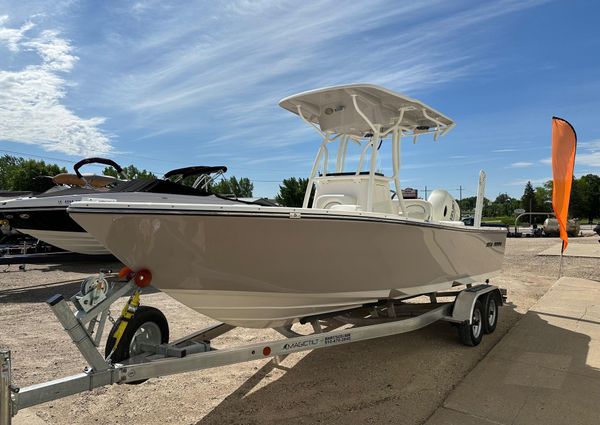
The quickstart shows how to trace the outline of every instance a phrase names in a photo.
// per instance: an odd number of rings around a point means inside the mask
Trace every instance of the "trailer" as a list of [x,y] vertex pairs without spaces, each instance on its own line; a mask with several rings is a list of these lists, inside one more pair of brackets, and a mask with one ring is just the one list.
[[[173,342],[168,343],[168,324],[160,309],[139,305],[143,288],[149,285],[152,276],[144,270],[135,273],[125,268],[118,275],[105,271],[83,280],[80,291],[68,301],[61,295],[52,296],[47,303],[77,349],[89,364],[81,373],[25,387],[18,387],[11,380],[11,354],[9,349],[0,349],[0,425],[10,425],[14,416],[22,409],[90,390],[115,384],[136,384],[152,378],[261,359],[272,358],[276,363],[282,357],[295,352],[318,349],[404,333],[419,329],[437,321],[446,321],[456,325],[461,343],[470,346],[477,346],[485,334],[494,333],[498,320],[500,307],[506,299],[506,291],[486,282],[464,285],[458,281],[452,291],[426,294],[429,302],[419,303],[412,298],[387,299],[343,311],[301,318],[299,323],[311,325],[312,331],[306,334],[297,332],[292,325],[274,329],[282,335],[282,339],[222,349],[213,348],[210,341],[234,329],[231,324],[217,323]],[[129,296],[119,318],[113,322],[103,354],[100,350],[101,337],[110,317],[110,308],[120,297]]]

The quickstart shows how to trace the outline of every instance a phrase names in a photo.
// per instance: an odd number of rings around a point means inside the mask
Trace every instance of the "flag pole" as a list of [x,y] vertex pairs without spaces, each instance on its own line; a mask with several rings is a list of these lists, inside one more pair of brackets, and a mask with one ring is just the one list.
[[558,277],[560,279],[562,275],[563,258],[564,246],[564,241],[562,241],[561,249],[559,266]]

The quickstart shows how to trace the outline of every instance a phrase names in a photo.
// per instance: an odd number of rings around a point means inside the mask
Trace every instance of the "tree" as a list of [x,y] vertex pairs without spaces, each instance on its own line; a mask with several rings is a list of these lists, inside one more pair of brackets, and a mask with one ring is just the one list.
[[477,197],[476,196],[472,196],[472,197],[463,198],[462,200],[458,201],[460,209],[465,212],[470,211],[474,211],[476,204]]
[[243,177],[238,180],[234,175],[228,179],[224,178],[217,183],[212,183],[210,186],[210,191],[214,193],[226,196],[227,195],[232,195],[238,198],[248,197],[252,197],[253,183],[247,178]]
[[579,178],[577,183],[578,189],[581,192],[582,210],[578,216],[582,218],[587,218],[589,223],[592,223],[594,218],[600,217],[600,176],[588,174]]
[[12,184],[12,178],[13,174],[23,160],[23,158],[18,158],[13,156],[7,155],[3,155],[0,159],[0,189],[5,190],[11,190]]
[[552,205],[551,201],[552,197],[552,191],[545,186],[539,186],[535,188],[535,203],[537,206],[537,211],[544,212],[552,212]]
[[283,206],[290,207],[300,207],[302,206],[308,183],[308,178],[298,178],[292,177],[283,180],[282,185],[279,186],[279,193],[275,198],[276,202]]
[[535,195],[535,191],[530,181],[528,181],[525,187],[523,195],[521,199],[521,207],[528,212],[532,212],[537,211],[536,199]]
[[[155,179],[158,177],[151,172],[144,169],[140,170],[132,164],[123,168],[123,172],[128,180],[137,179]],[[106,167],[103,171],[104,175],[121,178],[113,167]]]
[[66,169],[55,164],[47,164],[43,161],[22,158],[8,155],[4,155],[0,160],[0,182],[2,190],[43,192],[54,186],[52,179],[48,178],[60,173],[65,173]]
[[513,198],[504,192],[503,194],[499,194],[492,204],[494,211],[494,216],[512,216],[515,209],[520,208],[520,200]]

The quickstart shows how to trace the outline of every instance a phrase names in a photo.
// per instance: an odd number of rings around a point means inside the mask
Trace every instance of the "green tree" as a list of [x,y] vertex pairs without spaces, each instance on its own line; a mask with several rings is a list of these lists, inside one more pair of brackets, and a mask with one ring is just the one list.
[[584,191],[582,186],[582,181],[575,178],[573,178],[571,189],[570,199],[569,204],[569,218],[580,218],[586,216],[586,208],[584,202]]
[[[132,164],[123,168],[123,172],[128,180],[137,179],[155,179],[158,177],[151,172],[144,169],[139,169]],[[121,178],[113,167],[106,167],[103,171],[104,175]]]
[[66,169],[55,164],[47,164],[43,161],[10,156],[5,154],[0,160],[0,182],[2,190],[44,192],[55,185],[49,177],[66,172]]
[[282,206],[291,207],[300,207],[302,206],[308,183],[308,178],[298,178],[292,177],[283,180],[282,185],[279,186],[279,193],[275,198],[276,202]]
[[3,155],[0,159],[0,189],[5,190],[11,190],[12,184],[12,177],[15,171],[23,160],[23,158],[18,158],[13,156],[7,155]]
[[506,193],[502,193],[504,194],[499,194],[492,204],[494,211],[494,216],[511,216],[514,214],[514,210],[520,208],[520,200],[513,198]]
[[252,197],[253,183],[247,178],[243,177],[238,180],[235,176],[228,178],[224,178],[216,183],[212,183],[210,187],[211,192],[225,196],[232,195],[239,198],[248,197]]
[[542,212],[552,212],[552,203],[551,205],[552,194],[551,189],[549,189],[545,186],[539,186],[535,188],[535,203],[537,207],[537,211]]
[[536,199],[535,195],[535,191],[530,181],[528,181],[525,187],[523,195],[521,199],[521,207],[528,212],[533,212],[537,211]]
[[476,196],[472,196],[472,197],[463,198],[462,200],[458,201],[461,211],[466,212],[470,211],[474,211],[476,204],[477,197]]
[[583,218],[587,218],[589,223],[592,223],[594,218],[600,217],[600,176],[588,174],[581,177],[577,180],[577,188],[580,192],[582,209],[578,217]]

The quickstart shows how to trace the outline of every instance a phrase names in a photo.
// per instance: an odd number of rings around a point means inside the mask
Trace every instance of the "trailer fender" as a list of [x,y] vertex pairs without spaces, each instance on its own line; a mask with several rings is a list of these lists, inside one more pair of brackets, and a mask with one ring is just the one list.
[[503,305],[503,298],[500,289],[496,286],[485,284],[473,286],[464,290],[459,293],[454,303],[451,319],[452,322],[461,323],[466,323],[471,324],[475,302],[479,299],[484,300],[488,295],[496,297],[499,306]]

